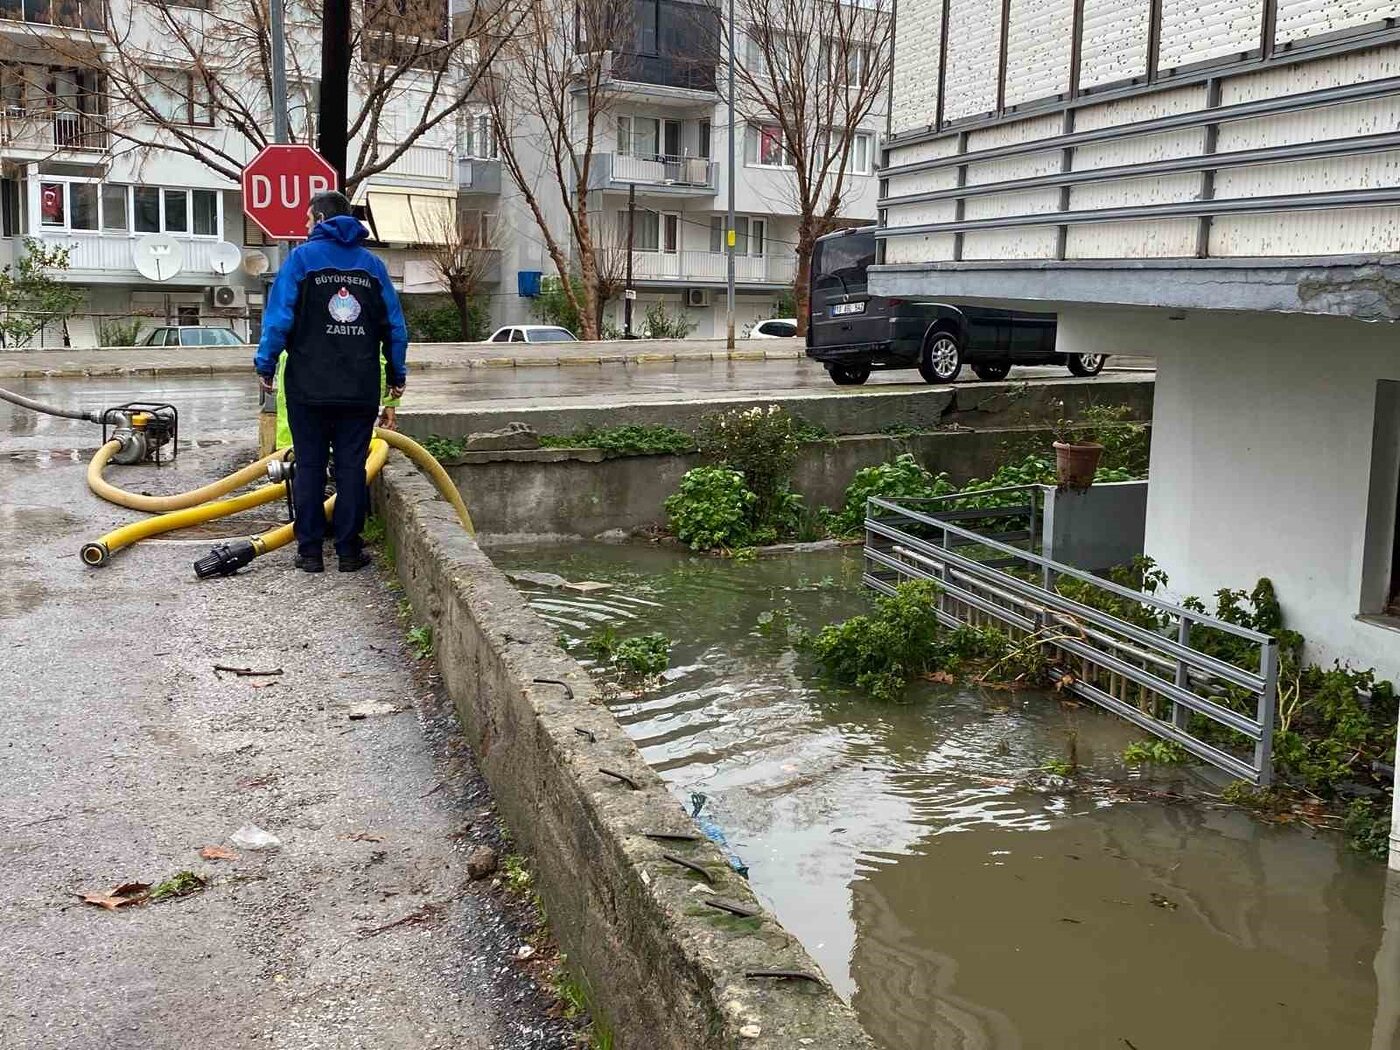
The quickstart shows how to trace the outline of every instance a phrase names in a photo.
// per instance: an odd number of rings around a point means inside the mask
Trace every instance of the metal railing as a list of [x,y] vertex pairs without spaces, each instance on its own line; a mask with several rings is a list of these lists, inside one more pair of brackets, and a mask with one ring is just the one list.
[[[1023,486],[921,500],[871,498],[867,508],[864,583],[887,595],[906,579],[928,579],[938,584],[937,615],[943,625],[996,626],[1017,646],[1039,648],[1066,693],[1093,702],[1234,776],[1265,787],[1272,779],[1272,735],[1277,697],[1278,644],[1275,638],[1166,601],[1037,554],[1041,513],[1038,486]],[[1211,636],[1257,652],[1248,669],[1225,660],[1192,644]],[[1100,592],[1132,619],[1107,612],[1060,593],[1060,581],[1072,581]],[[998,496],[998,507],[968,507],[963,502]],[[1191,715],[1204,716],[1210,728],[1193,727]]]
[[618,153],[613,155],[611,177],[612,181],[623,183],[637,183],[714,188],[714,162],[706,158],[657,154]]

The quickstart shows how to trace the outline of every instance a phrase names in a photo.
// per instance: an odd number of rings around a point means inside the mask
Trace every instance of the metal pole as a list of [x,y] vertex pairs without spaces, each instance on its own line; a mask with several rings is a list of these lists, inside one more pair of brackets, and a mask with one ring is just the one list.
[[285,143],[289,141],[288,115],[287,107],[288,99],[285,59],[285,33],[284,0],[270,0],[269,22],[271,61],[271,96],[274,136],[274,143]]
[[629,183],[628,196],[628,206],[626,272],[624,296],[624,338],[633,339],[633,306],[635,293],[633,287],[633,258],[635,202],[635,183]]
[[736,270],[735,249],[735,237],[736,163],[735,84],[735,25],[734,0],[729,0],[728,9],[727,44],[728,54],[728,121],[729,125],[728,148],[728,200],[726,230],[727,272],[727,349],[735,350],[735,274]]
[[319,109],[318,150],[337,172],[340,190],[345,190],[347,170],[348,88],[351,42],[350,0],[325,0],[323,14],[323,37]]

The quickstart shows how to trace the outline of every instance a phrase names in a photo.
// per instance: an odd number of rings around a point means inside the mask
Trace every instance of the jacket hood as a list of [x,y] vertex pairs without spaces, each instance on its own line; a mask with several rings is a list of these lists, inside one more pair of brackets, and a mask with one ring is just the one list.
[[357,245],[368,238],[368,232],[364,225],[352,215],[339,215],[317,224],[310,233],[309,240],[327,239],[349,246]]

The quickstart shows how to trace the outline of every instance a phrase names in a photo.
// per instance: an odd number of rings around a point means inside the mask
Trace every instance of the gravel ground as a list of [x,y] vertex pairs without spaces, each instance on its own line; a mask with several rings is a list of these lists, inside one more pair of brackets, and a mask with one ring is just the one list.
[[[80,542],[135,515],[101,503],[86,493],[80,461],[20,452],[0,459],[0,694],[7,702],[0,789],[0,1048],[430,1048],[525,1050],[575,1046],[578,1033],[542,986],[551,952],[546,946],[523,965],[515,955],[532,935],[532,912],[491,881],[470,882],[464,858],[478,843],[500,843],[493,803],[433,676],[408,653],[387,579],[379,570],[313,577],[292,571],[289,550],[269,556],[235,579],[197,583],[190,567],[209,539],[153,541],[119,554],[104,570],[84,569],[76,555]],[[108,477],[135,490],[179,491],[208,479],[252,450],[226,448],[183,453],[176,469],[112,468]],[[107,910],[81,902],[80,895],[134,881],[157,883],[184,869],[211,879],[205,890],[177,900]],[[233,833],[247,823],[277,835],[281,848],[255,853],[230,844]],[[232,850],[237,860],[204,860],[199,851],[214,844]],[[215,672],[215,664],[282,673],[247,677]],[[244,535],[268,522],[263,516],[225,532]]]

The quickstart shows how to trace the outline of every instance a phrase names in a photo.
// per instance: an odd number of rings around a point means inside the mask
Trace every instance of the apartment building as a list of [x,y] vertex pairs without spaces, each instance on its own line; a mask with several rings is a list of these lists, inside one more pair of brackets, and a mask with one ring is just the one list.
[[[0,5],[0,43],[12,57],[0,67],[0,261],[13,264],[28,239],[69,250],[69,268],[62,276],[83,294],[76,316],[41,333],[44,345],[96,346],[115,323],[141,317],[147,329],[166,324],[203,324],[231,328],[244,338],[257,338],[266,286],[278,264],[278,251],[244,215],[237,180],[177,144],[202,141],[234,172],[256,152],[255,144],[229,127],[228,112],[188,70],[188,52],[170,44],[168,66],[151,65],[145,84],[114,86],[99,61],[67,62],[80,45],[116,64],[118,46],[159,56],[164,38],[152,5],[139,0],[16,0]],[[455,119],[421,136],[388,169],[365,180],[354,195],[366,207],[392,274],[405,293],[437,291],[439,286],[426,246],[445,240],[460,206],[494,211],[500,171],[458,144],[482,141]],[[369,134],[384,157],[411,133],[422,118],[422,94],[411,71],[385,107],[381,120],[350,144],[352,167]],[[293,140],[314,140],[315,82],[293,83],[289,109]],[[314,55],[317,28],[289,12],[289,46]],[[196,32],[206,2],[191,0],[179,13]],[[359,63],[389,60],[371,49],[373,35],[366,32]],[[144,116],[122,99],[136,89],[152,107]],[[120,22],[120,34],[103,31],[108,19]],[[152,147],[166,134],[177,148]],[[425,64],[420,77],[426,84],[433,71]],[[444,2],[441,34],[449,31]]]
[[[587,209],[606,246],[599,251],[600,267],[619,282],[625,273],[630,226],[635,329],[640,331],[646,310],[660,302],[671,315],[686,315],[701,339],[725,336],[727,260],[724,235],[730,180],[734,180],[736,201],[736,329],[741,335],[757,321],[787,310],[795,271],[798,214],[793,167],[776,128],[744,117],[741,101],[734,170],[729,167],[722,10],[714,5],[676,0],[631,0],[631,24],[615,38],[605,56],[607,95],[591,165]],[[885,112],[882,104],[869,114],[855,138],[841,215],[845,221],[874,221],[876,210],[875,160]],[[505,250],[518,269],[552,272],[530,219],[506,189],[503,224],[520,243]],[[507,299],[497,305],[504,323],[529,317],[529,301]],[[603,316],[609,329],[621,331],[624,309],[620,295],[608,302]],[[745,27],[736,25],[737,51],[744,60],[756,60],[744,46]],[[562,230],[563,217],[551,216]]]

